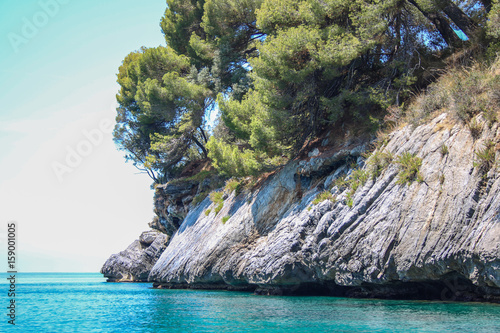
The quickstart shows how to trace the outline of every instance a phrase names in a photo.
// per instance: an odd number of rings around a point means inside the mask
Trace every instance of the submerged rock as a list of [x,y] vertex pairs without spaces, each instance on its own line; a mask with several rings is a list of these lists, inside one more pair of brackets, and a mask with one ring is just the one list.
[[[499,301],[500,297],[500,177],[495,167],[489,168],[478,166],[476,153],[485,147],[487,140],[500,137],[499,125],[484,126],[481,137],[473,138],[466,127],[449,119],[443,114],[427,124],[414,128],[407,126],[393,132],[379,151],[393,156],[392,162],[369,174],[355,191],[334,181],[345,173],[354,177],[351,164],[355,161],[368,172],[373,171],[374,160],[363,161],[360,157],[367,145],[338,147],[337,152],[313,154],[303,161],[294,160],[270,177],[255,191],[229,195],[217,215],[208,198],[190,209],[177,222],[178,226],[168,246],[152,269],[149,278],[157,287],[252,288],[263,294],[286,294],[294,292],[399,298],[430,298]],[[419,169],[420,180],[403,181],[399,172],[405,168],[404,161],[395,162],[405,151],[423,160]],[[313,204],[313,200],[326,188],[336,199]]]
[[101,273],[106,277],[108,282],[146,282],[150,271],[166,247],[168,239],[168,236],[157,231],[146,231],[141,234],[138,240],[129,245],[127,249],[117,254],[113,254],[105,263],[101,269]]

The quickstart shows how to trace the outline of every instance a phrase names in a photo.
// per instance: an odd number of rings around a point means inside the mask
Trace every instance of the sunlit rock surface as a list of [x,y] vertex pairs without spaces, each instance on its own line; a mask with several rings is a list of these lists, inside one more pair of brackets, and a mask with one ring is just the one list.
[[147,281],[148,276],[153,266],[165,249],[167,244],[168,236],[157,231],[147,231],[142,233],[138,240],[136,240],[125,250],[117,254],[113,254],[105,263],[100,272],[106,277],[108,282],[142,282]]
[[[361,157],[368,145],[362,142],[348,142],[334,151],[318,151],[303,160],[294,160],[271,176],[256,189],[226,196],[223,209],[216,215],[209,198],[179,214],[172,213],[177,227],[168,246],[152,269],[149,278],[159,288],[252,288],[263,294],[309,293],[400,298],[430,298],[499,301],[500,294],[500,178],[495,166],[487,171],[472,163],[477,160],[476,153],[485,147],[487,140],[498,141],[498,124],[488,127],[485,122],[481,136],[473,139],[468,128],[442,114],[429,123],[415,128],[407,126],[392,132],[381,149],[396,157],[407,151],[423,159],[420,171],[423,182],[398,183],[400,167],[393,161],[375,178],[370,177],[349,199],[349,189],[335,186],[335,179],[351,174],[353,166],[368,168],[370,162]],[[325,189],[330,190],[337,200],[311,204],[316,196]]]

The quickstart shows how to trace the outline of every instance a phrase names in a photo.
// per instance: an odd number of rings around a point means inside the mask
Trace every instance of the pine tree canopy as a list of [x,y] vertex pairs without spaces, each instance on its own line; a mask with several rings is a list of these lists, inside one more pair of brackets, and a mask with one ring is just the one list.
[[[114,137],[117,144],[127,152],[126,156],[158,182],[176,178],[186,164],[197,159],[210,158],[215,168],[229,176],[245,176],[269,169],[298,154],[306,142],[328,129],[334,129],[346,122],[362,123],[384,115],[384,111],[391,105],[400,105],[411,96],[412,91],[424,88],[430,83],[429,68],[442,68],[447,55],[474,49],[483,54],[494,53],[500,49],[500,4],[497,0],[193,0],[167,0],[167,8],[160,24],[166,41],[166,47],[144,48],[127,56],[119,70],[118,79],[121,89],[117,96],[119,107]],[[207,129],[207,114],[219,109],[217,127]]]

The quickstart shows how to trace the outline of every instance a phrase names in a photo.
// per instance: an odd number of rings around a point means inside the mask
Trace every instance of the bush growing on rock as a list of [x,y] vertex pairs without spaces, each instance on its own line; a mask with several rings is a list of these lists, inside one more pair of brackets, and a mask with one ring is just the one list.
[[475,154],[475,160],[473,164],[474,167],[479,169],[481,173],[485,174],[494,166],[495,162],[495,143],[492,141],[488,141],[483,149],[478,150]]
[[223,207],[224,205],[223,194],[224,193],[219,191],[215,191],[210,193],[210,197],[211,201],[217,206],[214,209],[215,215],[217,215]]
[[322,192],[316,196],[316,197],[312,202],[313,205],[316,205],[324,201],[328,200],[334,203],[335,203],[336,199],[332,194],[330,191],[324,191]]
[[419,171],[422,164],[422,159],[409,152],[404,152],[396,158],[396,163],[400,166],[400,171],[398,175],[398,179],[397,183],[402,185],[409,184],[413,181],[422,182],[423,178]]

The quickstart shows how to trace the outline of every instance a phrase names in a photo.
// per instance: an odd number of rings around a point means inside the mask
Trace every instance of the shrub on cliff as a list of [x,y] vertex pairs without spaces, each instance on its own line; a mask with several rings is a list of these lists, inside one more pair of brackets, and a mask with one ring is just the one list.
[[316,205],[324,201],[328,200],[332,202],[333,203],[335,203],[336,199],[332,194],[330,191],[326,190],[317,195],[315,199],[312,202],[313,205]]
[[214,209],[215,215],[217,215],[223,207],[224,203],[223,196],[223,192],[214,191],[209,194],[211,200],[216,206]]
[[468,124],[471,133],[474,137],[482,125],[476,120],[475,116],[482,113],[490,125],[494,122],[498,121],[497,116],[500,111],[500,57],[496,57],[488,66],[488,62],[474,62],[471,66],[465,67],[459,67],[451,69],[438,80],[434,83],[407,108],[406,113],[409,119],[416,123],[424,120],[434,112],[439,110],[449,112],[454,115],[459,119]]
[[419,171],[422,164],[422,159],[408,152],[404,152],[396,158],[396,164],[400,167],[400,171],[398,175],[398,179],[397,183],[402,185],[406,184],[410,184],[411,182],[415,180],[419,182],[423,182],[423,178]]
[[207,144],[209,151],[209,156],[213,162],[213,166],[222,174],[224,175],[240,177],[257,174],[261,169],[261,165],[256,158],[254,151],[246,149],[240,150],[237,146],[229,144],[211,137]]

